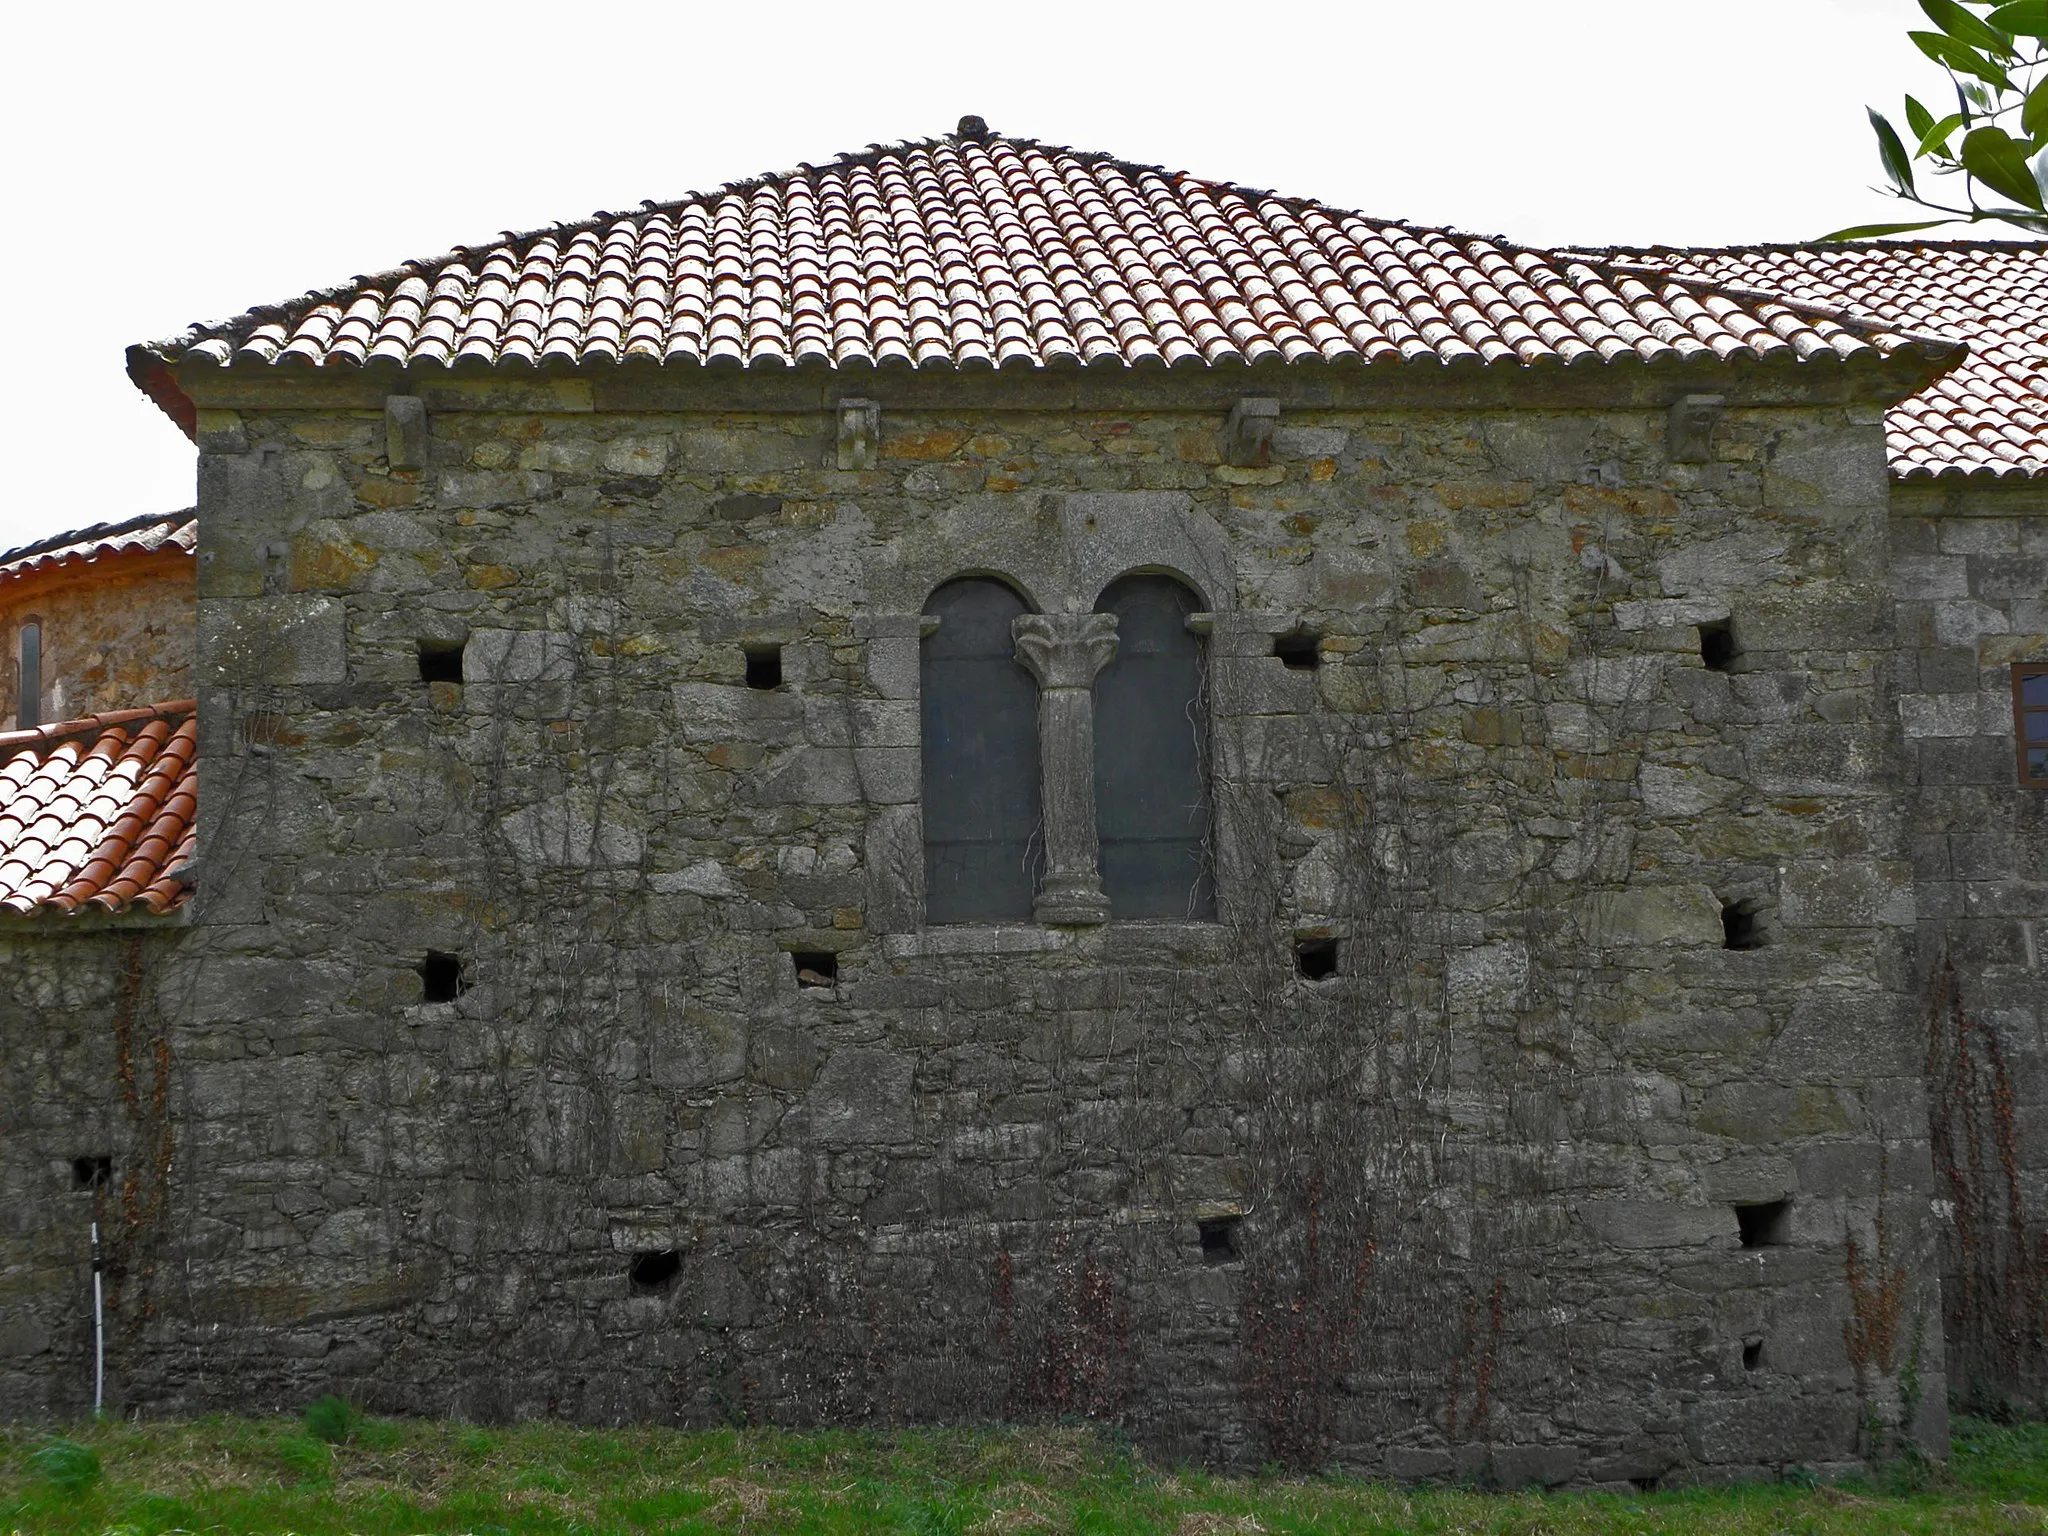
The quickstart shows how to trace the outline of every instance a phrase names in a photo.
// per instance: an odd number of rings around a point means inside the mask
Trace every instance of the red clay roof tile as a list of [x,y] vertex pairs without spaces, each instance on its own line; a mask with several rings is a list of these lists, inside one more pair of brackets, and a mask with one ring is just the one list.
[[190,555],[196,550],[197,528],[195,512],[188,510],[164,516],[152,515],[60,533],[14,549],[0,552],[0,580],[22,577],[61,565],[91,563],[110,556],[168,549]]
[[1620,361],[1666,363],[1701,353],[1748,361],[1863,360],[1906,348],[1945,358],[1953,347],[1839,312],[1717,290],[1714,283],[1391,221],[973,128],[943,140],[899,144],[623,214],[515,236],[252,312],[131,353],[131,371],[146,386],[168,362],[300,366],[609,364],[956,368],[1216,365],[1267,360],[1557,366]]
[[15,914],[142,911],[161,915],[181,905],[190,893],[180,874],[196,847],[196,718],[194,701],[182,700],[0,735],[0,908]]
[[2015,479],[2048,475],[2048,243],[1976,241],[1938,242],[1880,241],[1856,244],[1778,245],[1716,249],[1656,248],[1601,254],[1709,282],[1765,290],[1816,305],[1837,306],[1910,330],[1954,337],[1969,344],[1969,356],[1958,367],[1888,412],[1887,435],[1892,474],[1902,479],[1957,478]]

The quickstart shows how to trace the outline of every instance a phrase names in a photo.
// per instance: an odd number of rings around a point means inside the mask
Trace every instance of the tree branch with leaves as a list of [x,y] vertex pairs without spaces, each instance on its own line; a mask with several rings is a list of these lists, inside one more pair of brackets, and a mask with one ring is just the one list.
[[[1881,112],[1869,108],[1890,195],[1940,216],[1931,219],[1854,226],[1821,238],[1843,240],[1911,232],[1956,222],[2004,222],[2039,234],[2048,231],[2048,76],[2048,0],[1918,0],[1936,30],[1908,33],[1917,47],[1948,74],[1956,109],[1939,115],[1911,94],[1904,98],[1905,138]],[[1948,183],[1940,194],[1927,190],[1916,177],[1916,163]]]

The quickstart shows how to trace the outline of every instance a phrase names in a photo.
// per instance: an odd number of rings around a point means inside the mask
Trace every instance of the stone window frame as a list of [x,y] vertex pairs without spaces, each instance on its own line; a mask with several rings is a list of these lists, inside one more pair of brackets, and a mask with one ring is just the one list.
[[[915,722],[920,713],[920,648],[928,596],[948,580],[977,575],[1003,580],[1024,596],[1034,613],[1085,622],[1100,594],[1123,575],[1169,575],[1189,587],[1203,607],[1186,620],[1204,639],[1216,916],[1191,920],[1133,919],[1086,926],[1113,944],[1203,944],[1232,924],[1271,916],[1246,909],[1260,882],[1243,878],[1260,818],[1238,802],[1246,795],[1263,793],[1275,719],[1315,708],[1314,673],[1288,672],[1273,653],[1274,636],[1299,627],[1300,614],[1237,608],[1240,575],[1233,537],[1187,493],[1054,491],[1040,494],[1028,519],[1017,495],[966,496],[946,509],[944,537],[924,540],[881,573],[868,610],[853,619],[877,706]],[[924,914],[920,744],[906,747],[903,792],[869,803],[864,845],[868,925],[891,959],[950,953],[1030,953],[1061,949],[1076,938],[1076,928],[1032,919],[1003,924],[927,924]]]
[[[1089,915],[1087,890],[1057,890],[1060,900],[1084,908],[1076,915],[1042,913],[1010,923],[927,923],[923,908],[922,791],[900,803],[871,805],[866,841],[870,922],[891,958],[953,953],[1035,953],[1064,948],[1078,926],[1166,934],[1214,930],[1255,915],[1241,910],[1256,883],[1240,878],[1251,851],[1245,821],[1235,810],[1234,778],[1257,779],[1249,758],[1261,755],[1246,742],[1285,716],[1306,714],[1315,708],[1314,678],[1288,671],[1274,653],[1274,639],[1300,627],[1301,615],[1285,611],[1204,609],[1188,615],[1188,627],[1204,638],[1205,718],[1208,741],[1216,911],[1213,916],[1187,919],[1110,919],[1105,902],[1098,915]],[[931,615],[870,614],[857,622],[857,631],[868,647],[870,676],[883,696],[914,717],[919,700],[920,645],[935,623]],[[1064,748],[1057,771],[1086,782],[1092,807],[1092,692],[1082,690],[1090,749],[1086,755]],[[1066,615],[1084,645],[1089,621],[1107,617],[1090,612]],[[1010,578],[980,566],[966,574]],[[1046,617],[1036,609],[1018,624]],[[1042,773],[1048,738],[1041,730]],[[1085,831],[1093,847],[1092,819]]]
[[2048,748],[2048,733],[2030,738],[2027,722],[2028,709],[2024,697],[2026,683],[2032,679],[2048,679],[2048,661],[2014,663],[2011,672],[2018,782],[2023,787],[2048,789],[2048,772],[2036,774],[2030,771],[2029,751]]

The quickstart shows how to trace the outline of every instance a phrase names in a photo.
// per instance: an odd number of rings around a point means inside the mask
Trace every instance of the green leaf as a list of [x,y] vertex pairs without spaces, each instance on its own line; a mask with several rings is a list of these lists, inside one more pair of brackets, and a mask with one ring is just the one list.
[[2012,40],[2010,35],[1994,28],[1952,0],[1918,0],[1923,12],[1949,36],[1964,44],[1984,51],[1995,56],[2010,57],[2012,52]]
[[1897,133],[1885,117],[1874,109],[1866,109],[1879,141],[1881,156],[1887,177],[1902,194],[1910,196],[1914,193],[1913,173],[1911,162]]
[[1992,11],[1987,19],[1990,25],[2010,34],[2018,34],[2048,39],[2048,0],[2012,0]]
[[2025,147],[2000,128],[1989,126],[1975,129],[1964,138],[1960,157],[1964,167],[1971,175],[1995,191],[2038,212],[2044,209],[2043,193],[2028,163]]
[[[2038,147],[2042,144],[2044,130],[2048,130],[2048,76],[2044,76],[2029,93],[2026,99],[2021,118],[2022,131]],[[2044,5],[2048,5],[2048,0],[2043,0]]]
[[1877,237],[1926,229],[1951,222],[1948,218],[1923,221],[1864,225],[1851,227],[1818,237],[1820,242],[1833,242]]
[[1908,35],[1931,59],[1949,69],[1974,76],[2005,91],[2013,90],[2009,76],[1999,66],[1976,51],[1959,43],[1945,34],[1913,30]]
[[1934,119],[1930,111],[1912,95],[1908,94],[1904,100],[1905,115],[1910,131],[1916,138],[1923,139],[1934,123]]
[[1916,158],[1925,158],[1931,155],[1946,154],[1948,138],[1966,121],[1963,113],[1953,113],[1934,123],[1924,132],[1915,151]]

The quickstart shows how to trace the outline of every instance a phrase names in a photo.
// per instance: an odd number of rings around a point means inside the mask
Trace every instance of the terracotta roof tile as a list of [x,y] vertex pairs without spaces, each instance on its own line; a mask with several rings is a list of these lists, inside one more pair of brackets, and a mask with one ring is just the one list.
[[1813,305],[1836,306],[1906,329],[1955,337],[1971,348],[1962,364],[1889,412],[1887,433],[1892,473],[1903,479],[1979,477],[1994,479],[2048,476],[2048,242],[1878,242],[1856,244],[1786,245],[1710,249],[1658,248],[1601,254],[1710,282],[1764,290]]
[[183,700],[0,735],[0,908],[15,914],[142,911],[161,915],[183,904],[189,891],[179,874],[193,857],[196,843],[196,718],[194,701]]
[[885,147],[658,205],[502,239],[273,306],[131,353],[131,372],[162,401],[164,363],[272,366],[593,366],[638,361],[649,366],[1039,368],[1092,366],[1203,367],[1270,360],[1534,367],[1677,362],[1696,354],[1748,361],[1869,361],[1904,348],[1942,359],[1954,348],[1840,312],[1717,290],[1715,283],[1387,220],[1092,154],[962,127],[959,136]]
[[65,532],[0,553],[0,580],[21,577],[67,564],[90,563],[112,556],[169,549],[190,555],[196,550],[197,528],[195,512],[188,510],[164,516],[152,515]]

